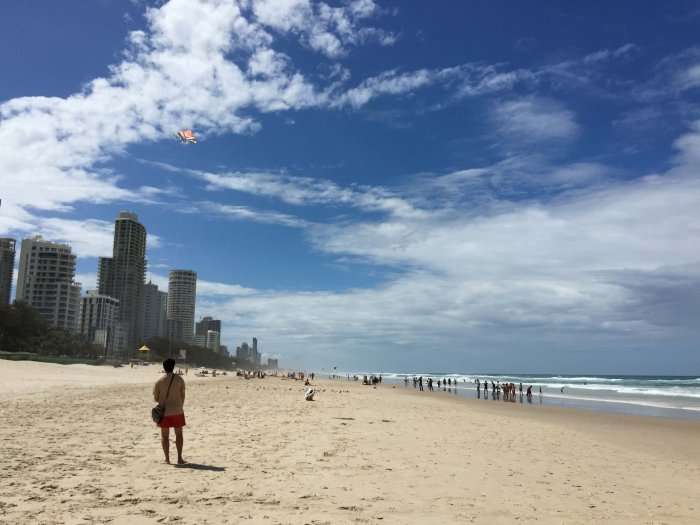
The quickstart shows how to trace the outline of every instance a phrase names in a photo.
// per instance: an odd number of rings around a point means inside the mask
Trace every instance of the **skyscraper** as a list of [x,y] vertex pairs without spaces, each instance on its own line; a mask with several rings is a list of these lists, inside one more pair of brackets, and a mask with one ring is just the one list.
[[221,320],[215,320],[211,317],[203,317],[200,321],[196,323],[195,334],[199,336],[206,336],[207,332],[211,330],[221,333]]
[[169,283],[167,313],[169,324],[181,327],[181,338],[184,342],[188,343],[192,342],[193,338],[197,273],[190,270],[172,270],[169,275]]
[[88,342],[102,346],[105,350],[105,357],[113,355],[121,335],[119,320],[119,301],[112,297],[100,294],[91,289],[81,301],[80,318],[80,332],[87,337]]
[[25,302],[35,308],[50,325],[72,331],[78,331],[80,300],[80,284],[74,282],[76,257],[68,245],[46,241],[39,236],[30,239],[24,239],[21,244],[19,272],[16,295],[17,300]]
[[0,238],[0,306],[10,304],[12,282],[13,276],[16,243],[15,239],[9,238]]
[[115,222],[113,249],[113,258],[100,258],[98,272],[99,294],[119,299],[119,319],[124,331],[124,340],[127,347],[118,350],[130,353],[135,351],[141,341],[143,333],[143,304],[144,282],[146,267],[145,253],[147,236],[145,227],[139,222],[136,214],[128,212],[120,212]]
[[146,341],[154,337],[167,337],[167,304],[168,294],[159,290],[157,285],[150,282],[144,285],[143,316],[143,340]]
[[258,341],[256,337],[253,337],[252,353],[255,363],[256,366],[259,366],[261,363],[261,355],[258,351]]
[[196,334],[193,339],[193,344],[202,347],[207,348],[216,352],[220,352],[220,333],[214,330],[208,330],[206,335]]

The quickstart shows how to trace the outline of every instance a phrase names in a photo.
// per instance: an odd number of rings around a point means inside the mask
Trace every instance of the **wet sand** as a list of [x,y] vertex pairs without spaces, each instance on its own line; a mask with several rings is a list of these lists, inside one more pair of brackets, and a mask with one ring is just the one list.
[[185,458],[193,464],[186,468],[164,465],[157,430],[149,420],[151,384],[158,376],[156,367],[133,370],[0,361],[0,523],[268,523],[272,524],[405,523],[696,523],[700,512],[700,422],[604,414],[533,405],[478,401],[444,393],[420,393],[398,386],[369,387],[343,381],[319,381],[320,393],[315,402],[304,402],[302,383],[284,379],[246,380],[234,377],[199,379],[188,375],[187,426],[185,430]]

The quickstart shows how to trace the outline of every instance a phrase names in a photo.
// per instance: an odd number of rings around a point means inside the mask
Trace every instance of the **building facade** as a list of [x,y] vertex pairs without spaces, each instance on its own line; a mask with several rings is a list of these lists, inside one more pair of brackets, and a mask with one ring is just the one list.
[[78,332],[80,303],[80,285],[74,281],[76,257],[68,245],[46,241],[38,236],[30,239],[24,239],[21,244],[19,272],[16,294],[17,300],[25,302],[37,310],[46,321],[52,326]]
[[221,320],[215,320],[211,317],[203,317],[200,321],[196,323],[195,330],[195,335],[199,336],[206,335],[209,330],[212,330],[221,333]]
[[279,363],[278,359],[274,358],[268,358],[267,361],[267,369],[272,370],[277,370],[279,367]]
[[182,335],[180,340],[186,343],[192,343],[194,335],[194,326],[197,276],[196,272],[189,270],[172,270],[169,275],[169,283],[167,307],[167,317],[169,321],[173,321],[180,324]]
[[239,366],[243,367],[256,368],[260,366],[260,355],[257,350],[257,339],[253,338],[253,346],[249,346],[247,342],[243,342],[240,346],[236,348],[236,360]]
[[167,337],[168,333],[167,320],[167,304],[168,294],[159,290],[157,285],[150,282],[144,285],[143,306],[143,334],[142,338],[145,342],[154,337]]
[[121,352],[134,353],[142,341],[143,329],[143,305],[144,283],[146,264],[145,256],[147,235],[145,227],[139,222],[136,214],[128,212],[120,212],[115,222],[114,232],[113,253],[112,258],[100,258],[98,270],[98,290],[101,295],[105,295],[118,299],[120,306],[119,310],[120,322],[123,328],[126,348],[119,348]]
[[6,305],[10,304],[16,247],[16,241],[12,238],[0,238],[0,306]]
[[208,330],[206,335],[200,335],[198,334],[194,335],[193,342],[196,346],[207,348],[215,352],[220,352],[220,333],[216,331],[212,330]]
[[80,320],[80,331],[86,338],[89,343],[100,345],[105,350],[104,357],[109,357],[113,356],[120,340],[123,337],[119,320],[119,301],[111,296],[101,295],[95,290],[89,292],[81,299]]

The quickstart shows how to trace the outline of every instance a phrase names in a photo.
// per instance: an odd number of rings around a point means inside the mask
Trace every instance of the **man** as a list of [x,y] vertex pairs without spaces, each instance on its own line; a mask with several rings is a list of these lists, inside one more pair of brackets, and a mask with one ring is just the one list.
[[177,464],[185,464],[182,454],[183,444],[183,438],[182,427],[186,425],[183,409],[185,398],[185,383],[182,377],[173,373],[175,365],[175,359],[168,358],[162,363],[166,375],[162,377],[156,382],[153,392],[154,400],[165,408],[164,417],[158,424],[161,429],[161,441],[166,463],[170,464],[169,448],[170,448],[169,434],[170,427],[174,428],[178,458]]

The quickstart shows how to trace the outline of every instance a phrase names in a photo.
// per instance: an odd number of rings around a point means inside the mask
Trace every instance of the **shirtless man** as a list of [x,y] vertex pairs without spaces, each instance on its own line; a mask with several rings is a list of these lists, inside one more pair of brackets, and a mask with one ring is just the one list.
[[168,358],[163,363],[165,375],[158,380],[154,386],[153,393],[154,400],[165,407],[164,417],[158,424],[161,430],[161,441],[166,463],[170,464],[169,448],[170,450],[169,432],[171,427],[174,428],[178,458],[177,463],[182,464],[186,463],[182,456],[183,442],[182,427],[186,425],[183,407],[185,399],[185,383],[183,377],[173,373],[175,365],[174,359]]

